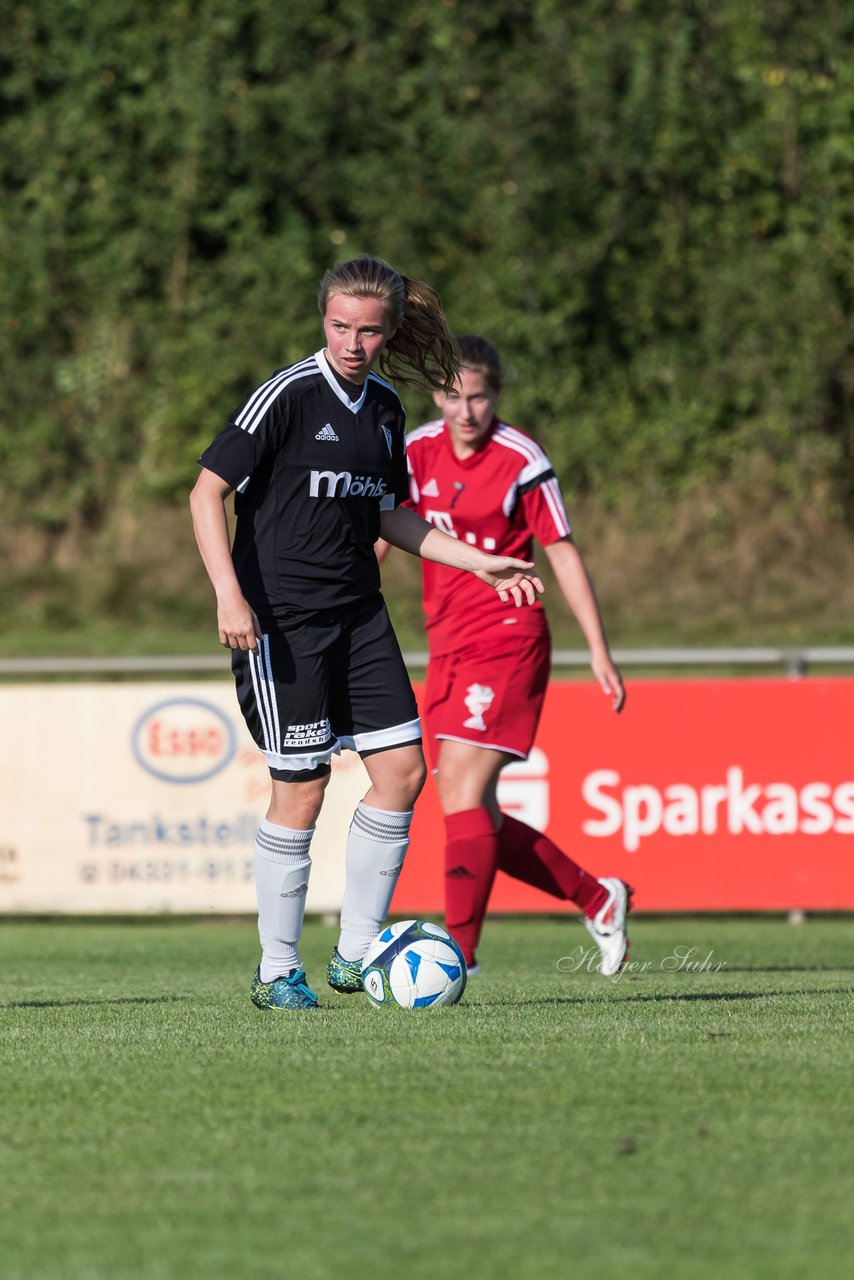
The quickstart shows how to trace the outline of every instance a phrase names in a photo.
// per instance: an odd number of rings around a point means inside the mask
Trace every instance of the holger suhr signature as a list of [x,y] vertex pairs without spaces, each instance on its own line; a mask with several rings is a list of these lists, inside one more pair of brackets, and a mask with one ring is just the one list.
[[[726,961],[715,959],[712,949],[701,959],[699,947],[675,946],[668,955],[657,960],[627,961],[616,975],[612,976],[611,981],[615,983],[630,974],[638,975],[655,971],[671,973],[678,972],[690,973],[719,972],[727,968]],[[557,960],[557,968],[560,973],[573,973],[585,970],[592,973],[598,971],[600,956],[597,947],[586,947],[580,944],[568,955]]]

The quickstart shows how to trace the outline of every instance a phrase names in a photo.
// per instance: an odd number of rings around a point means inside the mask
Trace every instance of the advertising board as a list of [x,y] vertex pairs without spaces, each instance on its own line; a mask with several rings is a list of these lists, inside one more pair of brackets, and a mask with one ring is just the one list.
[[[553,680],[533,755],[504,771],[500,789],[502,808],[550,835],[564,851],[595,875],[619,875],[634,885],[638,911],[854,910],[854,761],[849,743],[854,714],[854,679],[811,678],[633,680],[625,713],[615,718],[600,690],[588,682]],[[266,765],[243,725],[230,681],[13,685],[0,687],[0,913],[254,913],[251,847],[270,792]],[[346,835],[353,809],[369,784],[360,760],[346,751],[333,761],[333,777],[312,847],[313,865],[306,910],[330,914],[341,906]],[[431,779],[416,807],[411,848],[393,902],[394,913],[441,914],[444,826]],[[499,874],[491,903],[493,912],[551,912],[573,908]]]

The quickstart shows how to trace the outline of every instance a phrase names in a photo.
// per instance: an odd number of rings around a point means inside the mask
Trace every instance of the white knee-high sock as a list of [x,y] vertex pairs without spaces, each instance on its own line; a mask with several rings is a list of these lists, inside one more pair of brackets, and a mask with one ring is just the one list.
[[260,978],[262,982],[269,982],[300,967],[298,943],[301,936],[311,862],[309,850],[314,830],[295,830],[272,823],[265,819],[258,830],[254,850],[254,867],[259,916],[258,922],[262,953]]
[[370,943],[380,930],[386,917],[409,843],[409,830],[413,811],[402,813],[371,808],[361,801],[355,812],[348,836],[346,859],[346,883],[341,914],[341,932],[338,948],[339,954],[346,960],[362,960]]

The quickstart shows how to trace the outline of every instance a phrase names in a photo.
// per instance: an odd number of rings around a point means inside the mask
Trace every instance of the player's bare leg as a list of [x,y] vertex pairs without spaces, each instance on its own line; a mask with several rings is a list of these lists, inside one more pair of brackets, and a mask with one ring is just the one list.
[[501,769],[519,758],[508,753],[464,742],[444,738],[441,742],[436,780],[442,811],[446,816],[476,808],[487,808],[495,821],[496,830],[500,824],[501,818],[496,796],[497,784]]
[[272,780],[272,794],[266,817],[269,821],[295,830],[308,830],[314,828],[321,809],[330,774],[315,778],[311,778],[304,781],[288,781]]
[[411,810],[423,787],[426,777],[426,766],[420,744],[407,744],[367,755],[362,759],[372,785],[361,802],[369,807],[399,812]]

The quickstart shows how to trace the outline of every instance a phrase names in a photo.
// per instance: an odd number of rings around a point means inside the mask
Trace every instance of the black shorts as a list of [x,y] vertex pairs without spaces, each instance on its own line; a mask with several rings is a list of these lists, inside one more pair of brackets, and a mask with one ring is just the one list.
[[298,621],[280,624],[259,641],[257,654],[236,649],[231,658],[240,706],[250,732],[263,753],[274,780],[296,781],[329,773],[331,755],[339,753],[342,746],[364,755],[421,740],[420,720],[408,674],[382,597],[375,596],[342,609],[312,614]]

